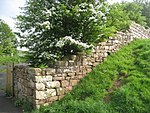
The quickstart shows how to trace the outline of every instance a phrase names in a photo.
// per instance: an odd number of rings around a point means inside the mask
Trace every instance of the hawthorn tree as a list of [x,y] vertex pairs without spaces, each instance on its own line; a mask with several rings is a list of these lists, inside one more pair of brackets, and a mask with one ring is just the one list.
[[64,57],[65,56],[73,54],[77,54],[79,52],[84,52],[88,49],[89,49],[103,38],[104,32],[103,34],[102,30],[105,26],[105,24],[107,21],[105,14],[108,13],[108,9],[107,5],[106,0],[50,0],[28,0],[24,8],[22,8],[23,12],[22,14],[17,17],[18,21],[17,26],[20,30],[20,33],[18,33],[21,39],[21,43],[20,45],[28,48],[29,50],[29,59],[32,65],[37,66],[39,66],[41,63],[45,65],[49,65],[49,63],[55,61]]
[[4,21],[0,19],[0,55],[12,55],[16,53],[16,44],[17,40],[15,35],[10,28]]

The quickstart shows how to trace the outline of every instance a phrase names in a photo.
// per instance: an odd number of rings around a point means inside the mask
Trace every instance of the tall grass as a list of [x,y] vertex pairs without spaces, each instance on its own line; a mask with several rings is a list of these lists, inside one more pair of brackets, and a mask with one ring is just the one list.
[[[86,77],[82,79],[78,85],[74,87],[74,89],[61,100],[54,103],[48,106],[44,106],[42,107],[38,110],[34,110],[31,112],[36,113],[149,113],[150,111],[150,39],[145,39],[147,40],[137,40],[124,47],[117,52],[113,54],[112,54],[102,63],[93,69],[93,71],[86,76]],[[121,80],[121,85],[114,88],[112,88],[117,80]],[[105,97],[109,97],[109,98],[106,103],[105,98]],[[111,93],[109,90],[112,89]]]

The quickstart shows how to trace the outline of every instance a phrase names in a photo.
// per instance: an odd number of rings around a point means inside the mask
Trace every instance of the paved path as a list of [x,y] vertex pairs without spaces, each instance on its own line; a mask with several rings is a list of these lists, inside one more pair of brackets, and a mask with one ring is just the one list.
[[[6,78],[6,73],[4,73],[0,72],[0,113],[23,113],[22,110],[22,109],[15,107],[14,103],[12,99],[5,96],[4,92],[5,92],[6,80],[5,76]],[[0,69],[2,69],[2,66],[0,66]],[[5,68],[4,66],[3,68]]]
[[0,113],[23,113],[22,109],[20,108],[15,107],[14,103],[12,99],[7,97],[2,93],[0,91]]

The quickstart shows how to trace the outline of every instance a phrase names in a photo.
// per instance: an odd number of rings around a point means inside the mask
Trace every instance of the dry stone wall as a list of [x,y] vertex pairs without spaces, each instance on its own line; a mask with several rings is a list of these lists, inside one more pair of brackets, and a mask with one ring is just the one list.
[[92,54],[83,56],[81,55],[76,56],[76,55],[71,56],[68,60],[58,61],[54,66],[54,68],[43,68],[45,69],[37,68],[33,68],[26,66],[21,65],[15,66],[14,73],[14,87],[15,97],[22,99],[26,98],[32,103],[34,107],[39,107],[42,105],[46,105],[51,103],[64,97],[67,93],[73,89],[73,85],[74,87],[80,80],[82,78],[88,73],[91,72],[93,67],[94,67],[104,60],[109,54],[118,50],[123,45],[125,45],[137,38],[149,38],[150,36],[150,32],[136,23],[133,23],[128,31],[124,32],[118,32],[113,38],[109,38],[107,41],[99,43],[93,50]]

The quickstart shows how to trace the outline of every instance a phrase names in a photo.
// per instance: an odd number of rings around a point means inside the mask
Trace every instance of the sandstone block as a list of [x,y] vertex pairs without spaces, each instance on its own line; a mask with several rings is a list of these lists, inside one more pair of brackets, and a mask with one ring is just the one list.
[[57,100],[58,100],[58,96],[54,96],[47,99],[48,102],[53,102]]
[[57,91],[57,95],[64,95],[64,89],[62,88],[57,88],[56,91]]
[[56,70],[57,74],[60,74],[64,72],[64,69],[57,68],[59,69]]
[[75,61],[77,59],[77,55],[71,55],[69,59]]
[[87,73],[89,73],[93,70],[89,68],[88,68],[87,71]]
[[86,74],[87,72],[88,71],[84,68],[82,71],[82,74]]
[[34,97],[35,95],[35,99],[46,99],[47,96],[44,91],[36,91]]
[[56,96],[57,92],[56,94],[56,89],[47,89],[46,93],[47,97]]
[[55,88],[60,87],[60,82],[58,81],[54,81],[50,82],[46,82],[45,85],[47,88]]
[[89,67],[90,66],[93,66],[93,63],[92,62],[88,62]]
[[93,65],[94,67],[98,65],[99,63],[100,62],[95,62]]
[[46,76],[47,75],[55,74],[56,73],[56,69],[52,68],[49,68],[45,69]]
[[35,76],[34,81],[38,83],[42,82],[42,76]]
[[64,73],[60,74],[57,74],[58,77],[66,77],[67,75],[64,70]]
[[41,99],[39,100],[35,100],[35,103],[33,104],[40,105],[42,104],[42,105],[46,103],[47,102],[46,99]]
[[104,46],[105,50],[108,50],[109,48],[109,46]]
[[88,61],[85,57],[82,61],[82,65],[84,66],[88,64]]
[[101,45],[104,46],[108,43],[106,42],[101,42]]
[[66,95],[61,95],[57,97],[59,97],[59,101],[60,100]]
[[65,89],[65,94],[71,91],[73,87],[71,86],[67,86]]
[[69,73],[66,75],[71,76],[75,76],[75,75],[74,71],[73,73]]
[[69,86],[69,81],[65,80],[63,80],[62,82],[61,80],[61,85],[62,87],[66,87]]
[[78,81],[79,80],[70,80],[70,85],[75,86],[73,85],[77,85]]
[[106,58],[108,55],[108,53],[103,53],[103,57]]
[[56,76],[58,77],[53,77],[53,79],[54,81],[63,80],[66,78],[64,77],[60,77]]
[[43,71],[39,68],[29,68],[28,70],[28,74],[39,76],[41,76],[41,71]]
[[82,61],[80,60],[75,63],[78,65],[82,65]]
[[67,67],[68,65],[68,61],[57,61],[55,65],[58,67]]
[[70,66],[69,69],[70,69],[70,73],[76,72],[76,66]]
[[84,76],[82,74],[77,77],[80,79],[82,79]]
[[41,90],[45,90],[45,85],[42,83],[35,83],[35,86],[36,90],[39,90],[37,91]]
[[54,77],[50,76],[46,76],[45,79],[46,77],[46,81],[52,81],[52,78]]
[[71,70],[67,68],[65,70],[64,68],[64,73],[68,73],[72,71]]
[[70,80],[72,78],[70,77],[65,77],[65,80]]
[[74,66],[75,65],[75,61],[71,60],[68,61],[69,65],[70,66]]

